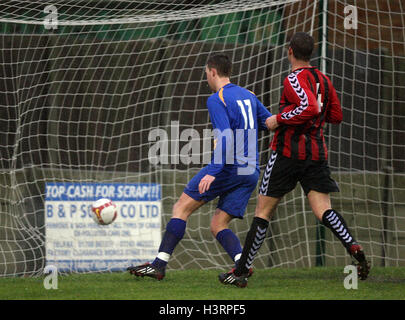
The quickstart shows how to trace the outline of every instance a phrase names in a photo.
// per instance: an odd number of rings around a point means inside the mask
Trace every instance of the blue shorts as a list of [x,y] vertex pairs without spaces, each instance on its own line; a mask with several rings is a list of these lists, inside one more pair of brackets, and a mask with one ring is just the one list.
[[207,173],[207,167],[204,167],[192,178],[183,191],[196,201],[202,201],[208,202],[219,196],[218,208],[235,217],[242,219],[250,197],[255,188],[256,188],[259,177],[259,170],[255,170],[254,174],[248,175],[238,175],[235,167],[223,170],[215,179],[212,183],[208,191],[200,195],[198,188],[200,181]]

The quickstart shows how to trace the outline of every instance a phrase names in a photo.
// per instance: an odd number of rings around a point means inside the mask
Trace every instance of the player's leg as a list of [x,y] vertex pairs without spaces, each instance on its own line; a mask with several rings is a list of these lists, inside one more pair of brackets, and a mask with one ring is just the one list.
[[331,177],[330,170],[326,161],[312,161],[306,167],[300,181],[306,195],[307,195],[309,203],[317,219],[330,229],[333,233],[341,242],[349,254],[355,258],[359,263],[358,268],[361,279],[366,279],[370,268],[370,266],[366,259],[363,249],[357,242],[349,229],[345,220],[341,214],[336,210],[332,208],[329,192],[338,192],[339,189],[336,183]]
[[166,230],[162,239],[157,256],[153,262],[144,264],[139,266],[129,267],[127,270],[132,274],[139,276],[148,276],[160,280],[164,278],[165,274],[165,269],[173,251],[184,235],[186,226],[186,221],[191,214],[205,203],[203,200],[198,201],[190,197],[190,196],[183,192],[179,199],[173,207],[172,217],[166,226]]
[[357,242],[354,237],[351,233],[344,219],[337,210],[332,209],[330,198],[329,194],[311,190],[307,195],[309,203],[314,213],[318,220],[331,230],[334,234],[341,242],[348,252],[350,253],[351,246]]
[[205,203],[205,202],[201,200],[199,201],[195,200],[185,193],[183,192],[178,201],[174,204],[172,212],[172,217],[166,226],[166,230],[163,236],[156,259],[152,263],[152,265],[160,269],[165,268],[173,251],[184,235],[186,227],[186,222],[188,218],[191,214]]
[[272,151],[267,165],[263,175],[254,217],[243,247],[242,255],[238,265],[234,273],[237,277],[247,273],[251,266],[256,255],[264,241],[270,220],[282,197],[287,193],[294,189],[297,183],[295,171],[295,160],[278,155],[276,152]]
[[229,224],[232,219],[236,218],[243,219],[245,211],[252,193],[256,188],[259,177],[259,171],[257,170],[248,175],[238,174],[237,170],[234,172],[230,172],[222,178],[226,182],[226,186],[221,191],[216,211],[211,221],[211,231],[215,237],[234,262],[239,259],[242,251],[239,238],[229,229]]
[[237,237],[231,229],[229,229],[229,224],[235,217],[218,208],[217,208],[212,218],[210,226],[211,232],[224,249],[228,254],[232,260],[232,261],[236,262],[240,258],[242,250],[239,238]]
[[329,194],[324,193],[311,190],[307,196],[311,207],[316,217],[320,221],[333,232],[333,233],[341,242],[349,254],[355,258],[358,262],[358,271],[359,275],[362,280],[366,279],[370,268],[369,264],[366,260],[363,248],[359,245],[350,231],[344,218],[338,211],[332,208]]
[[240,287],[245,287],[247,284],[247,278],[253,274],[251,267],[256,254],[259,250],[264,241],[269,223],[269,221],[273,215],[276,208],[281,198],[270,197],[259,194],[257,205],[255,211],[255,217],[254,217],[246,238],[240,259],[237,260],[236,267],[229,272],[220,274],[219,277],[220,282],[224,284],[231,284]]
[[221,245],[236,264],[241,255],[242,251],[239,238],[228,227],[230,221],[235,218],[243,219],[245,211],[252,193],[256,188],[259,176],[259,171],[255,170],[253,173],[246,175],[236,173],[232,173],[225,179],[233,183],[228,185],[229,188],[223,188],[222,192],[220,196],[217,209],[211,222],[211,231]]
[[263,174],[262,180],[259,192],[258,200],[255,211],[255,215],[245,241],[241,257],[235,270],[224,274],[219,274],[220,281],[225,284],[233,284],[242,287],[247,286],[247,276],[252,265],[256,255],[263,243],[268,229],[269,221],[273,215],[282,197],[295,188],[297,181],[295,174],[295,167],[294,160],[281,156],[277,156],[276,152],[272,152],[269,161]]
[[248,273],[253,263],[254,258],[261,247],[265,238],[270,220],[274,213],[277,206],[281,199],[281,197],[272,197],[260,194],[259,194],[254,217],[250,228],[246,237],[241,257],[234,272],[237,277]]

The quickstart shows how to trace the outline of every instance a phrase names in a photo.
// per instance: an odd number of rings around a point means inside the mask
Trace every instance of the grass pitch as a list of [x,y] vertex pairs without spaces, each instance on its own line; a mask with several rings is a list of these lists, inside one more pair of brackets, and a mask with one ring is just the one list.
[[343,268],[329,267],[319,267],[308,269],[296,269],[278,268],[266,270],[256,270],[253,276],[249,280],[248,287],[242,289],[234,286],[222,285],[218,280],[218,274],[221,270],[187,270],[181,271],[169,270],[164,280],[159,281],[149,278],[137,278],[125,272],[121,273],[103,273],[59,275],[58,280],[58,290],[46,290],[43,285],[44,277],[22,278],[0,278],[0,299],[15,300],[32,300],[36,299],[47,300],[106,300],[227,300],[285,300],[352,300],[361,299],[384,300],[405,300],[405,267],[372,268],[369,278],[365,281],[358,281],[358,289],[345,289],[343,282],[347,274],[343,273]]

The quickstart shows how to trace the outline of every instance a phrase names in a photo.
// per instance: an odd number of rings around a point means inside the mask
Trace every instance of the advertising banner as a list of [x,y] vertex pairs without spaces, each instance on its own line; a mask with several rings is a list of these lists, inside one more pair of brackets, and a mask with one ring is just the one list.
[[[161,239],[161,188],[159,184],[136,183],[130,184],[111,183],[107,184],[91,183],[46,183],[45,212],[46,242],[46,253],[47,265],[55,265],[59,271],[83,271],[124,270],[131,265],[152,261],[157,254]],[[96,224],[92,218],[91,203],[101,198],[107,198],[113,201],[117,207],[117,219],[112,223],[105,226]]]

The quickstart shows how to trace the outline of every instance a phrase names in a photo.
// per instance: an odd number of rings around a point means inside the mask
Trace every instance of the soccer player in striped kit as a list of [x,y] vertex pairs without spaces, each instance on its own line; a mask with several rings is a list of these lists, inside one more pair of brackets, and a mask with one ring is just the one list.
[[269,222],[278,204],[284,195],[293,190],[299,181],[309,201],[311,207],[317,219],[330,229],[341,242],[349,254],[357,260],[358,275],[362,280],[366,279],[370,269],[370,265],[365,256],[363,249],[356,241],[341,214],[332,208],[329,193],[339,191],[337,184],[330,176],[330,171],[327,161],[327,150],[323,133],[323,127],[325,122],[336,124],[342,122],[342,112],[340,103],[335,90],[329,78],[316,68],[310,65],[310,59],[314,46],[314,39],[305,32],[298,32],[292,36],[288,50],[288,58],[293,70],[285,79],[283,84],[284,88],[279,107],[279,114],[272,116],[270,120],[270,129],[276,129],[271,145],[271,150],[270,158],[262,178],[255,214],[251,227],[246,238],[242,254],[236,269],[219,275],[219,280],[225,284],[231,284],[241,287],[247,286],[247,278],[255,256],[263,243]]

